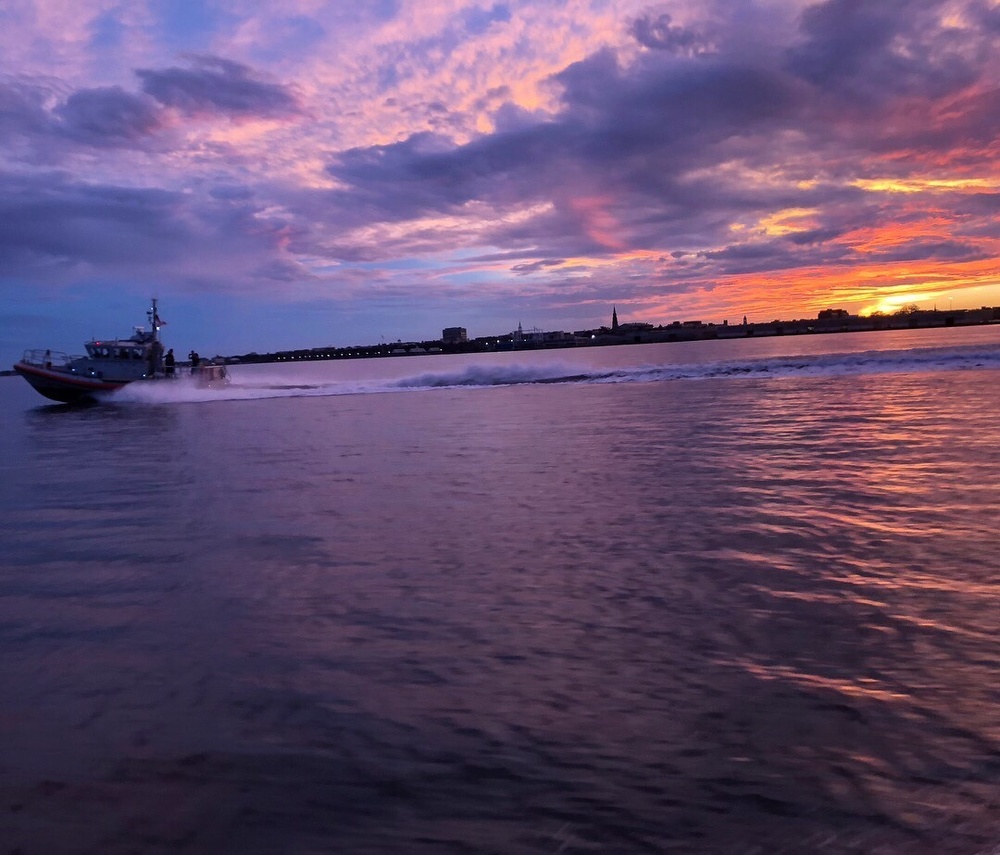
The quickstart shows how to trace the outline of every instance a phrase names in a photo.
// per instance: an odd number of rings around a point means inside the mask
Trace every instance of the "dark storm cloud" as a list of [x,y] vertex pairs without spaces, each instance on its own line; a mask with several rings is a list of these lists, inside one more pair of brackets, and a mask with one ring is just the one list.
[[302,113],[297,99],[288,87],[257,79],[250,68],[241,64],[216,57],[197,57],[192,60],[193,68],[174,67],[160,70],[140,69],[135,72],[141,80],[143,91],[164,105],[186,115],[223,114],[236,117],[291,118]]

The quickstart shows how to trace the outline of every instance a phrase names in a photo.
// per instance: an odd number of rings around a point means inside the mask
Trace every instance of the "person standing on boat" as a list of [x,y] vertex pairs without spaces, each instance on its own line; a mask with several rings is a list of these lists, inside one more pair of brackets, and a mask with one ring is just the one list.
[[171,347],[168,351],[165,357],[165,375],[169,378],[173,378],[175,375],[175,359],[173,350]]
[[196,373],[199,369],[200,363],[200,357],[198,353],[194,351],[189,352],[189,357],[191,364],[191,369],[192,373]]
[[163,348],[160,342],[155,340],[150,344],[148,353],[149,369],[149,376],[154,377],[163,370]]

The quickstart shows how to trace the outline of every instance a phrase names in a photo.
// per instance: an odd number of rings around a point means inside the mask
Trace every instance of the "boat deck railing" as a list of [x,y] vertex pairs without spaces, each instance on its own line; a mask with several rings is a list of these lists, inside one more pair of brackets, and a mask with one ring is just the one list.
[[73,361],[82,357],[66,354],[65,352],[42,349],[30,349],[25,351],[22,357],[22,362],[39,367],[52,368],[66,367]]

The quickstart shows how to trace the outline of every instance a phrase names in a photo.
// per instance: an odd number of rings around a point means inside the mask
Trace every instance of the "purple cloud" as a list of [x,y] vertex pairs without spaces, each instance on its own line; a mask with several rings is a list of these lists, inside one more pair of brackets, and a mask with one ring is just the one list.
[[543,259],[532,262],[514,265],[511,269],[514,272],[524,274],[539,272],[551,267],[559,267],[565,265],[565,259]]
[[937,261],[954,262],[978,260],[989,257],[989,253],[985,253],[980,246],[965,241],[920,239],[906,242],[897,246],[871,253],[870,258],[881,262],[916,261]]
[[795,74],[821,89],[870,103],[877,103],[901,95],[916,94],[926,97],[941,97],[967,86],[976,79],[980,63],[975,44],[969,44],[968,33],[940,26],[941,7],[939,3],[926,0],[881,0],[877,4],[859,0],[828,0],[807,7],[801,16],[802,43],[788,51],[788,68]]
[[281,247],[301,238],[301,230],[284,218],[265,215],[251,194],[231,185],[204,196],[154,188],[78,182],[65,172],[46,172],[28,176],[0,172],[0,262],[7,276],[74,278],[129,276],[143,271],[142,277],[183,284],[228,277],[245,285],[276,280],[301,281],[309,276]]
[[81,90],[74,93],[54,111],[61,123],[59,127],[69,137],[79,142],[98,147],[132,145],[154,133],[161,127],[161,110],[151,98],[126,92],[118,86],[97,89]]
[[7,155],[31,162],[58,163],[79,148],[160,150],[172,142],[162,134],[173,124],[166,111],[171,108],[185,116],[210,114],[232,117],[288,118],[301,114],[298,102],[288,88],[255,79],[248,67],[216,58],[200,58],[193,69],[137,70],[137,74],[143,82],[143,92],[132,93],[119,86],[76,89],[65,97],[40,81],[0,80],[0,138],[8,147]]
[[193,57],[193,68],[174,67],[162,70],[140,69],[135,72],[141,80],[143,91],[165,106],[176,110],[185,115],[222,114],[237,118],[251,117],[279,119],[288,119],[301,115],[302,110],[298,100],[287,86],[258,79],[248,66],[216,57]]
[[454,211],[473,200],[497,206],[553,202],[555,208],[520,226],[499,225],[495,238],[542,241],[554,256],[603,251],[572,202],[577,196],[608,197],[618,219],[643,243],[661,243],[664,224],[691,217],[692,208],[705,208],[718,191],[708,193],[680,179],[685,172],[739,152],[741,141],[778,133],[800,114],[804,92],[779,72],[709,58],[678,61],[664,54],[652,55],[629,70],[621,68],[614,53],[603,51],[562,71],[553,81],[562,87],[563,109],[556,117],[542,122],[518,113],[518,122],[505,121],[497,131],[460,146],[424,133],[395,144],[345,151],[329,167],[328,171],[348,188],[329,197],[340,211],[382,220],[403,220],[435,212]]
[[0,83],[0,139],[6,140],[38,132],[48,127],[49,119],[43,105],[44,96],[37,86],[31,86],[15,80]]
[[[566,318],[589,312],[577,302],[619,296],[663,310],[664,296],[694,290],[705,303],[767,280],[766,271],[815,271],[827,264],[851,280],[851,267],[901,261],[961,264],[995,252],[998,197],[992,177],[1000,126],[1000,13],[988,0],[820,0],[806,4],[726,0],[632,9],[612,33],[601,18],[504,1],[419,14],[392,1],[370,8],[210,15],[193,41],[179,30],[166,42],[138,32],[131,17],[94,18],[61,46],[60,65],[47,66],[25,50],[19,76],[0,78],[0,256],[10,277],[85,281],[108,274],[179,283],[201,279],[258,293],[386,300],[472,301],[495,312],[514,299]],[[175,62],[177,48],[217,45],[233,59],[199,55]],[[308,112],[293,82],[299,77],[310,94]],[[148,57],[131,77],[140,45]],[[809,287],[788,291],[800,303]]]
[[709,45],[704,37],[693,29],[672,25],[672,16],[667,13],[657,15],[647,14],[634,19],[630,26],[631,35],[643,46],[651,49],[690,55],[701,53],[709,49]]
[[[333,216],[351,223],[396,221],[442,213],[457,214],[472,201],[496,207],[550,204],[531,219],[494,224],[482,237],[515,252],[527,246],[536,247],[535,259],[617,251],[624,247],[665,251],[727,245],[729,224],[751,212],[765,213],[792,207],[817,208],[814,224],[777,243],[766,254],[804,261],[807,250],[817,260],[830,244],[879,216],[849,179],[906,167],[902,156],[919,144],[928,150],[953,150],[956,137],[989,141],[999,129],[998,91],[974,92],[969,88],[985,73],[989,33],[975,37],[967,57],[957,48],[959,36],[938,23],[939,5],[925,0],[893,0],[883,5],[833,0],[808,7],[801,17],[798,44],[784,51],[766,46],[732,56],[701,51],[694,30],[675,27],[668,15],[639,17],[631,25],[632,35],[651,49],[625,68],[612,50],[602,50],[556,74],[551,81],[561,89],[562,110],[542,120],[511,105],[500,110],[495,131],[461,145],[422,133],[394,144],[345,150],[327,168],[346,188],[325,197]],[[589,198],[616,234],[614,243],[595,242],[595,220],[573,198]],[[780,164],[786,180],[758,185],[745,179],[744,169],[774,170]],[[708,260],[758,254],[752,243],[702,255]],[[887,124],[885,114],[863,109],[876,94],[885,108],[910,112]],[[939,116],[929,112],[936,98],[959,91],[965,93]],[[730,173],[717,167],[732,163],[743,167]],[[915,113],[914,102],[928,105]]]
[[61,172],[28,177],[0,173],[0,259],[7,270],[75,266],[83,264],[103,265],[146,260],[163,260],[171,257],[169,246],[181,243],[190,236],[177,215],[180,196],[160,190],[77,184]]

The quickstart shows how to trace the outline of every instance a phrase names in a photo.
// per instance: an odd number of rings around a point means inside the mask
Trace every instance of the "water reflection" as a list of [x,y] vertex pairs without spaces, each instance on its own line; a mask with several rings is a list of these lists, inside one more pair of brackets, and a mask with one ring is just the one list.
[[[958,381],[927,376],[806,379],[528,387],[110,408],[21,414],[21,453],[3,495],[3,624],[6,738],[4,756],[28,813],[83,825],[95,851],[125,850],[141,826],[157,846],[211,850],[551,851],[564,844],[611,851],[809,850],[833,834],[888,835],[890,846],[938,851],[955,839],[971,851],[990,844],[990,787],[996,784],[995,665],[999,658],[993,528],[1000,494],[992,399],[945,393]],[[95,792],[117,800],[109,812]]]

